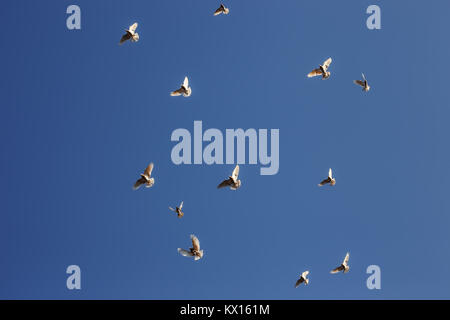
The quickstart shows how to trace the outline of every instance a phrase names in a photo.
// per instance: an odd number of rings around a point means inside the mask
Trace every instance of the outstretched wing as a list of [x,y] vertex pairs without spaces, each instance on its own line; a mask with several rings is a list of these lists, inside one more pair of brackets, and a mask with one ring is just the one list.
[[169,206],[169,209],[174,212],[176,212],[176,210]]
[[323,180],[319,183],[319,186],[322,186],[330,182],[331,180],[332,179],[328,178]]
[[123,35],[119,43],[120,44],[121,44],[126,41],[130,39],[131,37],[131,36],[127,31],[127,33]]
[[302,277],[306,279],[306,278],[309,273],[309,271],[305,271],[302,273]]
[[328,176],[331,180],[332,178],[332,169],[330,168],[329,171]]
[[300,284],[304,282],[304,278],[302,277],[299,279],[298,279],[295,285],[295,288],[297,288]]
[[146,183],[146,179],[142,177],[136,181],[133,187],[134,190],[138,189],[140,186]]
[[181,88],[177,90],[171,92],[171,96],[178,96],[184,93],[185,92],[184,88]]
[[217,9],[215,10],[214,15],[215,16],[220,14],[221,12],[222,14],[223,9],[222,5]]
[[323,68],[326,70],[328,69],[332,62],[332,58],[328,58],[323,64]]
[[193,255],[193,253],[184,249],[178,248],[177,251],[182,255],[186,257],[192,257]]
[[197,251],[200,251],[200,243],[198,239],[195,235],[191,235],[192,245],[193,245],[193,249]]
[[342,265],[332,270],[330,273],[333,274],[337,273],[345,269],[344,268]]
[[233,171],[232,174],[233,179],[236,180],[238,179],[239,171],[239,165],[236,165],[236,166]]
[[129,27],[129,31],[132,33],[134,33],[136,30],[138,26],[138,23],[135,23]]
[[217,187],[218,189],[223,188],[229,186],[230,186],[230,182],[228,178],[227,180],[222,181]]
[[344,259],[343,264],[348,264],[349,258],[349,253],[347,253]]
[[183,85],[183,87],[187,89],[189,86],[189,80],[187,76],[184,78]]
[[365,85],[363,81],[359,80],[354,80],[354,83],[357,85],[364,87]]
[[315,69],[312,71],[307,75],[309,79],[310,78],[313,77],[320,75],[322,75],[322,70],[320,68],[316,68],[318,69]]
[[183,201],[182,201],[179,207],[180,211],[182,209],[183,205]]
[[146,169],[145,170],[144,174],[148,177],[150,178],[154,165],[153,163],[150,163]]

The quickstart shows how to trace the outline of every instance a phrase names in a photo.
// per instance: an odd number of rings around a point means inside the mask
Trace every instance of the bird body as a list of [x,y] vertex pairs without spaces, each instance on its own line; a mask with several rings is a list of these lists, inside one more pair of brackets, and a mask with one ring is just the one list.
[[237,190],[241,185],[241,180],[238,179],[239,171],[239,165],[236,165],[235,169],[233,171],[232,175],[227,179],[221,182],[217,187],[218,189],[226,187],[230,187],[231,190]]

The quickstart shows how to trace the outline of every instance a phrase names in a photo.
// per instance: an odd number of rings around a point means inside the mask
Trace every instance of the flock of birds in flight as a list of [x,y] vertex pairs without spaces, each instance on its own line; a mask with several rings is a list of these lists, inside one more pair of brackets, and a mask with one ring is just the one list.
[[[203,258],[204,251],[200,249],[200,240],[194,235],[190,235],[192,247],[187,250],[180,248],[177,249],[182,256],[189,257],[194,257],[194,261]],[[143,185],[147,188],[153,187],[155,180],[151,175],[155,164],[150,163],[140,177],[134,184],[133,189],[135,190]],[[218,189],[228,187],[232,190],[236,190],[241,187],[241,180],[238,179],[239,173],[239,165],[236,165],[231,175],[217,186]],[[328,70],[332,62],[332,58],[328,58],[322,65],[310,72],[306,77],[310,78],[318,76],[322,76],[322,80],[327,80],[332,74]],[[126,31],[120,40],[119,45],[127,41],[136,42],[139,40],[139,35],[136,31],[139,23],[133,23]],[[188,97],[192,94],[192,90],[190,86],[187,75],[180,87],[169,94],[172,96],[181,96]],[[351,269],[348,264],[349,258],[349,253],[347,253],[342,263],[337,267],[329,272],[333,274],[341,272],[346,273]],[[320,187],[328,184],[333,187],[336,183],[336,179],[332,176],[332,169],[330,168],[328,173],[328,177],[322,180],[318,185]],[[297,287],[304,282],[306,286],[309,282],[308,276],[309,272],[308,270],[302,273],[294,286]],[[355,84],[361,86],[363,91],[369,91],[370,87],[363,73],[362,80],[354,80]],[[175,209],[171,207],[168,208],[177,214],[178,218],[182,218],[184,215],[183,209],[183,200]],[[228,8],[221,4],[219,8],[214,11],[214,16],[222,14],[226,15],[230,12]]]

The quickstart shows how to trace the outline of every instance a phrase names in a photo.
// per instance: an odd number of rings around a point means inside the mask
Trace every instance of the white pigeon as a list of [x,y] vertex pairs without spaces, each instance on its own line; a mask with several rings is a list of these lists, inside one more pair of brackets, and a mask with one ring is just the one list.
[[200,250],[200,243],[198,239],[195,235],[191,235],[192,245],[192,247],[188,250],[183,249],[179,248],[177,250],[180,254],[186,257],[194,257],[195,262],[196,261],[202,258],[204,253],[204,251],[202,250]]
[[344,272],[342,273],[346,273],[348,272],[350,268],[348,264],[349,257],[349,253],[347,253],[344,259],[344,260],[340,266],[332,270],[330,273],[334,274],[339,272],[342,271]]
[[219,8],[214,12],[214,16],[216,16],[220,14],[225,14],[225,15],[229,13],[229,9],[224,6],[222,3]]
[[297,281],[295,285],[295,289],[296,288],[301,284],[304,282],[306,286],[309,282],[309,279],[307,279],[307,275],[309,274],[309,271],[304,271],[300,276],[300,277]]
[[365,77],[363,73],[362,74],[363,80],[354,80],[354,83],[357,85],[361,86],[363,88],[362,90],[366,92],[370,90],[370,85],[369,87],[368,82]]
[[231,190],[237,190],[241,185],[241,180],[238,180],[239,170],[239,165],[236,165],[231,176],[229,176],[229,178],[221,182],[221,183],[216,187],[220,189],[221,188],[227,187],[229,186]]
[[141,174],[141,178],[138,179],[135,183],[133,187],[134,190],[138,189],[141,185],[145,185],[147,189],[153,186],[155,182],[154,178],[151,177],[151,175],[154,165],[153,163],[150,163],[145,170],[143,174]]
[[336,184],[336,180],[337,179],[333,178],[332,174],[332,170],[331,168],[329,169],[328,178],[321,181],[321,182],[317,185],[322,186],[329,183],[331,185],[329,186],[334,186]]
[[323,64],[324,65],[319,65],[319,68],[315,69],[312,71],[307,75],[309,78],[321,75],[323,80],[329,78],[331,74],[332,73],[328,71],[328,69],[332,61],[332,58],[328,58]]
[[183,202],[183,200],[180,205],[174,209],[171,207],[169,207],[170,210],[177,213],[178,218],[180,218],[184,216],[184,213],[182,212]]
[[189,85],[189,81],[187,76],[186,76],[180,88],[176,90],[171,92],[171,96],[176,96],[183,95],[184,97],[188,97],[191,95],[192,91],[190,86]]
[[139,39],[139,35],[136,31],[137,26],[138,28],[138,23],[134,23],[134,24],[130,26],[128,30],[125,30],[126,33],[123,35],[119,43],[120,44],[124,43],[125,41],[130,40],[133,42],[137,42]]

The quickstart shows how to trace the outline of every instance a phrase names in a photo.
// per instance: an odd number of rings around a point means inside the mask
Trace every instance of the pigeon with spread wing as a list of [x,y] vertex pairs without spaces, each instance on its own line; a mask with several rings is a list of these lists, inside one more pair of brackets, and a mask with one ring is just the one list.
[[195,235],[191,235],[192,245],[192,247],[188,250],[183,249],[179,248],[177,249],[180,254],[187,257],[194,257],[194,260],[198,260],[202,258],[204,253],[204,251],[202,250],[200,250],[200,243],[198,239]]
[[238,180],[239,170],[239,165],[236,165],[231,176],[229,176],[229,178],[221,182],[217,187],[218,188],[230,187],[231,190],[235,190],[239,188],[241,185],[241,180]]
[[169,207],[170,210],[177,213],[178,218],[179,218],[183,217],[184,213],[183,211],[182,213],[183,202],[183,200],[180,205],[174,209],[171,207]]
[[331,185],[329,186],[334,186],[336,184],[336,180],[337,179],[333,178],[332,174],[332,170],[331,168],[329,169],[328,178],[321,181],[321,182],[317,185],[322,186],[329,183]]
[[225,14],[225,15],[229,13],[229,9],[224,6],[222,3],[219,8],[214,12],[214,16],[216,16],[220,14]]
[[305,283],[306,286],[309,282],[309,279],[307,279],[307,275],[309,274],[309,271],[304,271],[300,276],[300,277],[297,281],[295,285],[295,288],[297,288],[300,284]]
[[354,80],[354,82],[357,86],[358,85],[362,87],[362,90],[366,92],[370,90],[370,85],[369,87],[368,82],[365,77],[363,73],[362,74],[363,80]]
[[308,74],[308,78],[310,78],[321,75],[323,80],[329,78],[331,74],[332,73],[328,71],[328,69],[332,61],[332,58],[328,58],[323,64],[324,65],[319,65],[319,68],[315,69]]
[[332,270],[330,273],[334,274],[339,272],[342,271],[344,272],[342,273],[346,273],[348,272],[350,268],[348,264],[349,257],[349,253],[347,253],[344,259],[344,260],[340,266]]
[[150,163],[141,176],[135,183],[133,187],[134,190],[138,189],[141,185],[145,185],[146,188],[149,188],[153,186],[155,181],[151,176],[152,171],[154,166],[153,163]]
[[130,28],[124,31],[127,32],[123,35],[119,43],[120,45],[128,40],[131,40],[131,42],[137,42],[139,39],[139,35],[136,31],[137,27],[138,27],[138,23],[135,23],[129,27]]
[[176,96],[183,95],[184,97],[188,97],[191,95],[192,91],[190,86],[189,85],[189,81],[187,76],[186,76],[180,88],[176,90],[171,92],[171,96]]

